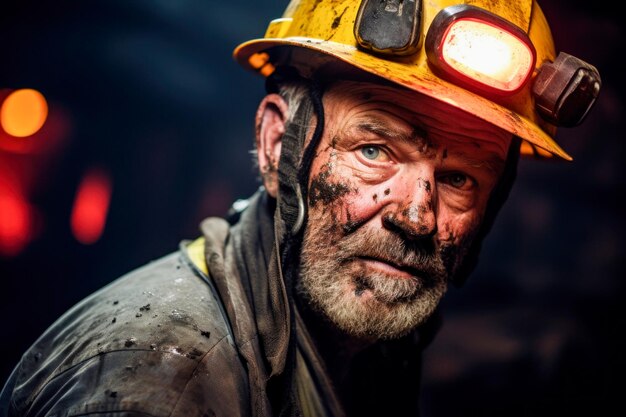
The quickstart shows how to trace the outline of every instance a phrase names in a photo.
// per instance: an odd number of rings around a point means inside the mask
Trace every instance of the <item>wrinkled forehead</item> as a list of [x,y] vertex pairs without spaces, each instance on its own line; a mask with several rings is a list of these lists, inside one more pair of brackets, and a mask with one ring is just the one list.
[[[396,87],[371,83],[341,80],[329,86],[324,97],[325,106],[330,107],[328,113],[332,121],[334,116],[349,115],[351,123],[376,123],[388,128],[408,131],[416,128],[430,142],[436,146],[449,146],[483,151],[506,156],[513,135],[498,127],[442,101],[431,98],[421,94]],[[334,121],[338,123],[346,123],[346,119]]]

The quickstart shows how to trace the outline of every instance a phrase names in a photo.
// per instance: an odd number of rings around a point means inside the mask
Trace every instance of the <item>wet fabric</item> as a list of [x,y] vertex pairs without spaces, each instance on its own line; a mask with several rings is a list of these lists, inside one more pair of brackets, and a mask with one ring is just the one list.
[[328,417],[380,415],[417,416],[421,351],[428,340],[418,332],[396,341],[375,344],[353,359],[348,385],[339,387],[333,385],[303,321],[286,295],[280,264],[277,259],[279,215],[275,201],[259,190],[234,225],[220,218],[206,219],[201,225],[205,246],[205,259],[210,278],[187,256],[186,242],[181,243],[181,249],[125,275],[80,302],[55,322],[24,355],[1,396],[8,416],[144,416],[165,417],[246,416],[265,417],[281,415]]
[[[273,205],[263,193],[257,193],[239,221],[233,227],[223,219],[207,219],[201,226],[206,242],[206,259],[212,280],[203,279],[200,272],[187,257],[184,248],[146,265],[120,278],[83,300],[55,322],[24,355],[2,395],[9,416],[72,416],[90,414],[117,416],[272,416],[271,402],[266,391],[268,379],[282,370],[289,326],[284,320],[286,308],[274,253]],[[274,267],[267,264],[274,259]],[[267,282],[271,274],[274,282]]]
[[275,203],[263,190],[252,197],[247,209],[242,213],[241,218],[232,228],[222,219],[212,218],[205,220],[201,226],[205,240],[205,256],[208,269],[230,321],[239,354],[247,370],[251,396],[252,416],[272,416],[272,403],[278,407],[282,391],[274,393],[270,383],[278,382],[276,377],[283,372],[290,334],[289,310],[283,282],[280,276],[274,234],[274,221]]
[[250,415],[250,396],[245,368],[239,359],[234,344],[214,293],[192,270],[179,251],[153,262],[115,281],[76,305],[51,326],[24,355],[18,366],[8,412],[8,416],[74,416],[92,414],[111,416],[159,416]]

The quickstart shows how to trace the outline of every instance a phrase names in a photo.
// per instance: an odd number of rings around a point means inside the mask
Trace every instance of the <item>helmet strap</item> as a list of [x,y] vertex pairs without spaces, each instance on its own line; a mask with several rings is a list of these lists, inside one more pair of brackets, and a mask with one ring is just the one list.
[[[322,90],[317,82],[303,79],[298,76],[297,80],[307,83],[309,94],[304,97],[292,119],[286,126],[282,139],[281,152],[278,167],[278,195],[276,221],[282,223],[277,227],[281,232],[277,237],[280,248],[280,261],[282,268],[285,288],[290,305],[295,305],[294,295],[295,283],[298,279],[303,230],[306,223],[306,206],[309,176],[316,149],[321,140],[324,124],[324,113],[322,103]],[[280,417],[294,414],[298,408],[294,378],[295,360],[295,319],[293,309],[290,309],[291,341],[287,354],[285,370],[279,378],[274,378],[268,388],[268,393]],[[294,80],[292,72],[288,79],[271,77],[266,85],[269,93],[278,91],[279,81]],[[316,126],[309,143],[304,145],[314,111],[316,116]]]
[[[303,98],[296,113],[286,127],[282,140],[280,160],[278,166],[279,196],[279,208],[285,229],[290,235],[295,236],[301,233],[306,220],[306,204],[308,192],[308,184],[312,162],[323,133],[324,123],[324,112],[322,102],[322,90],[317,81],[299,79],[307,83],[309,94]],[[315,127],[308,145],[305,141],[313,114],[317,117]]]

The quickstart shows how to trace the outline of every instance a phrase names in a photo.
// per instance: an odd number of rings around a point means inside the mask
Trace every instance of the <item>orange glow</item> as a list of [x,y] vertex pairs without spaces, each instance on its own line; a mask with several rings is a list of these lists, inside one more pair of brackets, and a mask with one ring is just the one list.
[[533,146],[528,143],[529,142],[523,141],[521,143],[520,150],[520,154],[522,155],[529,156],[533,156],[535,152]]
[[41,129],[45,122],[48,114],[48,105],[43,95],[37,91],[32,89],[21,89],[15,91],[8,96],[3,103],[0,109],[0,123],[5,132],[14,137],[24,137],[31,136]]
[[[5,151],[12,154],[18,154],[45,155],[52,158],[54,154],[63,150],[71,136],[73,125],[73,121],[69,112],[65,109],[61,103],[49,103],[48,112],[45,122],[41,128],[33,135],[27,138],[18,138],[9,134],[0,125],[0,152]],[[0,89],[0,107],[2,104],[3,97]]]
[[248,61],[251,66],[258,71],[264,76],[267,77],[275,71],[275,67],[269,62],[269,55],[264,52],[260,53],[255,53],[248,58]]
[[102,235],[106,221],[111,196],[112,186],[109,176],[102,171],[95,169],[86,174],[78,187],[71,216],[71,229],[76,239],[83,244],[91,244],[96,242]]
[[270,63],[268,62],[267,64],[263,66],[260,70],[260,72],[263,76],[268,77],[275,71],[275,67]]
[[545,158],[553,158],[554,156],[553,154],[537,146],[531,144],[525,141],[522,141],[520,149],[520,154],[524,156],[537,156]]
[[248,60],[250,64],[253,68],[258,69],[260,68],[267,63],[269,59],[269,55],[267,53],[263,52],[261,53],[255,53],[250,56]]
[[19,191],[9,183],[0,180],[0,255],[9,256],[14,256],[20,253],[31,240],[33,228],[33,219],[31,207]]

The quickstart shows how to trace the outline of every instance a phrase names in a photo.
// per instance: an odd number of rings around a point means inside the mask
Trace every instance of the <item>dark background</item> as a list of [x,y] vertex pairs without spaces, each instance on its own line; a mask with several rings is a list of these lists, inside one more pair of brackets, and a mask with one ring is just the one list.
[[[32,232],[21,249],[0,253],[0,385],[4,381],[24,350],[63,312],[88,294],[135,267],[175,250],[180,240],[198,236],[198,223],[206,216],[224,214],[232,200],[249,196],[259,185],[251,160],[254,110],[263,94],[263,80],[237,67],[230,54],[239,42],[262,36],[269,20],[281,16],[286,0],[222,1],[196,0],[4,1],[0,7],[0,89],[35,88],[46,96],[51,112],[44,128],[30,140],[39,143],[31,153],[17,152],[0,139],[0,177],[17,179],[29,208]],[[542,0],[541,5],[552,24],[557,50],[568,52],[596,65],[604,83],[598,103],[581,127],[560,130],[557,139],[574,158],[572,163],[522,160],[516,187],[485,244],[480,265],[465,287],[451,290],[443,302],[444,320],[439,336],[427,351],[423,396],[424,417],[475,416],[608,416],[626,387],[621,374],[626,370],[623,339],[625,290],[624,209],[624,144],[621,124],[624,117],[624,26],[615,11],[599,2]],[[87,245],[79,243],[70,229],[71,208],[81,179],[95,167],[109,176],[113,190],[104,232],[97,242]]]

